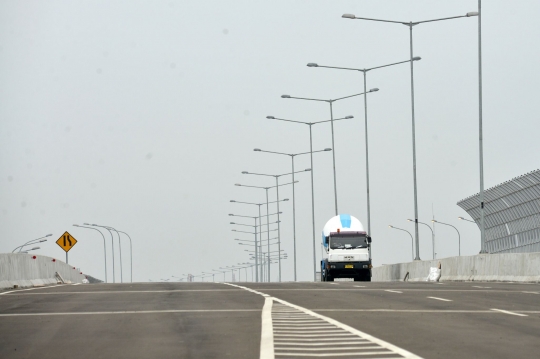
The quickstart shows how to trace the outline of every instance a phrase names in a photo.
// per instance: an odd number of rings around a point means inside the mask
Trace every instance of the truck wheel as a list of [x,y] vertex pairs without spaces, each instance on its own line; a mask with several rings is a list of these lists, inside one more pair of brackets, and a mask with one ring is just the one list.
[[361,281],[363,280],[363,276],[361,275],[357,276],[354,276],[354,281]]
[[326,279],[326,281],[331,282],[335,281],[333,280],[335,279],[331,276],[327,274]]

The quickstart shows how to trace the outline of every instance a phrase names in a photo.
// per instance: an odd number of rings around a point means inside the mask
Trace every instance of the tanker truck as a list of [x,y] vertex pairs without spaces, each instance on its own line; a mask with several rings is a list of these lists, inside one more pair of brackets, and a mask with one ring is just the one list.
[[341,214],[330,219],[325,225],[322,233],[323,251],[323,258],[321,261],[321,281],[334,281],[335,278],[352,278],[356,281],[371,281],[371,268],[372,268],[370,251],[371,243],[371,239],[365,231],[363,226],[357,218],[347,214]]

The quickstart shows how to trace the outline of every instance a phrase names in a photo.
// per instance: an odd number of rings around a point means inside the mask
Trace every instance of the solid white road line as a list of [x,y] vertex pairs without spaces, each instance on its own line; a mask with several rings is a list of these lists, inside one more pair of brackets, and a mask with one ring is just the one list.
[[325,351],[332,350],[330,351],[339,350],[343,350],[374,349],[379,349],[382,347],[378,346],[368,346],[360,347],[357,346],[353,347],[342,347],[320,348],[275,348],[276,352],[277,350],[296,351]]
[[404,292],[393,290],[385,290],[385,291],[394,293],[398,293],[402,294]]
[[436,297],[426,297],[428,298],[442,301],[446,301],[448,302],[452,301],[452,300]]
[[[66,291],[58,292],[60,291],[50,292],[28,293],[22,293],[19,295],[57,295],[80,294],[120,294],[124,293],[128,294],[137,293],[164,293],[187,292],[235,292],[235,289],[213,289],[209,290],[160,290],[138,291],[134,290],[126,291],[82,291],[74,292]],[[50,286],[35,288],[18,290],[7,292],[0,293],[1,294],[6,294],[10,293],[12,295],[17,294],[17,292],[38,289],[50,288],[64,285],[57,285],[55,286]]]
[[[20,289],[4,292],[0,293],[0,295],[3,295],[12,293],[16,293],[24,291],[28,291],[40,289],[57,287],[60,286],[64,286],[67,284],[59,284],[57,285],[47,286],[30,288],[26,289]],[[23,294],[44,294],[42,293],[20,293]]]
[[511,315],[518,316],[529,316],[527,315],[518,313],[504,310],[492,308],[491,310]]
[[533,292],[525,291],[522,293],[533,294],[540,294],[540,292]]
[[[372,352],[340,353],[327,353],[323,354],[307,353],[281,353],[277,354],[281,357],[282,356],[292,356],[296,357],[300,356],[311,357],[328,357],[347,356],[349,357],[359,355],[357,356],[376,355],[388,354],[392,354],[394,353],[389,353],[386,351],[370,351]],[[381,359],[385,359],[386,358],[376,357]],[[419,357],[415,357],[413,358],[417,358]]]
[[489,310],[411,310],[403,309],[405,310],[397,309],[316,309],[317,312],[377,312],[387,312],[410,313],[493,313]]
[[[277,346],[278,345],[284,345],[305,346],[327,346],[330,344],[326,343],[306,343],[305,341],[310,340],[308,339],[304,339],[303,342],[282,342],[276,341],[273,343]],[[353,340],[348,341],[344,342],[335,342],[335,339],[331,339],[332,341],[331,345],[356,345],[360,346],[371,345],[372,343],[366,340],[362,340],[357,342]],[[284,340],[282,339],[277,339],[280,340]]]
[[272,308],[273,302],[272,298],[266,297],[261,316],[262,318],[261,334],[260,355],[260,359],[274,359],[274,339],[272,319]]
[[471,286],[475,288],[488,289],[492,287],[490,287],[476,286]]
[[356,285],[353,287],[361,288],[365,288],[365,286],[362,286]]
[[185,313],[224,312],[259,312],[259,309],[225,310],[220,309],[218,310],[158,310],[136,311],[115,311],[87,312],[63,312],[41,313],[10,313],[0,314],[0,317],[37,316],[57,316],[80,315],[101,315],[124,314],[149,314],[172,313]]

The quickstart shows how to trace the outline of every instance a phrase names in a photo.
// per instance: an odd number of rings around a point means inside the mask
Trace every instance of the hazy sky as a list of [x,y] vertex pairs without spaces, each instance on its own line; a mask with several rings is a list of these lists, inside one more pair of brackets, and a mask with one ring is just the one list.
[[[109,225],[132,235],[135,282],[204,271],[248,261],[248,254],[233,238],[252,239],[250,234],[235,234],[232,227],[228,213],[257,216],[257,207],[230,203],[231,199],[249,202],[264,202],[264,190],[236,187],[234,183],[271,187],[275,179],[240,174],[244,171],[277,174],[291,171],[288,157],[253,152],[253,148],[292,153],[309,151],[309,127],[266,119],[267,115],[302,121],[329,120],[328,104],[282,99],[280,94],[331,99],[362,92],[362,73],[305,67],[308,62],[345,67],[372,67],[409,59],[409,29],[402,25],[342,19],[342,14],[406,21],[454,16],[477,10],[477,1],[312,1],[4,1],[0,3],[0,252],[8,252],[25,241],[50,233],[54,235],[36,253],[64,259],[64,252],[53,242],[67,229],[79,242],[70,253],[70,263],[99,278],[103,278],[103,240],[96,231],[71,227],[86,222]],[[461,233],[463,255],[477,254],[480,247],[478,226],[456,219],[467,215],[455,203],[479,190],[478,151],[478,88],[477,17],[418,25],[414,29],[414,55],[423,57],[415,66],[419,219],[429,224],[432,217],[457,226]],[[486,188],[538,168],[538,101],[540,97],[538,1],[489,1],[483,1],[483,38],[485,173]],[[414,217],[413,196],[409,66],[405,64],[368,73],[368,86],[381,89],[368,98],[372,216],[373,258],[375,266],[411,260],[409,235],[389,228],[389,224],[414,232],[414,226],[405,219]],[[366,220],[363,98],[353,98],[334,103],[335,118],[354,114],[354,119],[334,123],[339,211]],[[299,280],[312,279],[311,192],[309,173],[297,175],[297,243]],[[334,212],[331,151],[314,155],[317,258],[320,254],[320,231]],[[283,280],[292,280],[292,201],[282,204],[282,247],[290,256],[283,263]],[[438,257],[457,256],[457,233],[450,227],[435,227]],[[331,148],[330,124],[314,125],[314,149]],[[420,258],[431,259],[431,233],[420,226]],[[128,279],[128,240],[122,240],[124,279]],[[310,168],[308,155],[297,158],[296,169]],[[110,282],[112,278],[110,238],[106,232]],[[282,188],[281,197],[292,198],[291,188]],[[272,279],[277,277],[277,266],[272,267]]]

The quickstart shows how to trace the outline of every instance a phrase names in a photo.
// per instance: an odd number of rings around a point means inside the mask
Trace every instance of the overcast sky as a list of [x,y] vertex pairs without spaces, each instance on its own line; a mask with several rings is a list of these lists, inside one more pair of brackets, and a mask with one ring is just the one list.
[[[290,153],[310,151],[308,126],[265,119],[267,115],[302,121],[329,120],[329,109],[326,103],[281,99],[280,94],[329,99],[363,92],[362,73],[305,67],[308,61],[331,66],[367,68],[409,59],[409,30],[404,25],[341,19],[343,13],[401,21],[414,21],[461,15],[477,9],[477,1],[374,1],[4,1],[0,3],[0,252],[10,252],[21,243],[51,233],[50,240],[34,253],[66,259],[54,241],[67,230],[79,241],[70,253],[70,263],[95,277],[103,278],[103,240],[97,231],[71,227],[86,222],[107,225],[129,233],[133,241],[133,281],[156,280],[214,269],[248,261],[248,255],[234,238],[253,239],[250,234],[235,234],[231,229],[251,229],[230,225],[229,213],[256,217],[258,207],[229,203],[231,199],[248,202],[265,202],[265,190],[235,187],[235,183],[263,186],[273,186],[275,179],[240,174],[244,171],[275,174],[291,172],[289,157],[253,152],[253,148]],[[478,86],[477,17],[471,17],[414,26],[414,55],[423,57],[415,66],[416,129],[419,220],[429,223],[432,218],[455,225],[461,233],[462,255],[474,255],[480,250],[478,226],[456,219],[467,215],[455,203],[479,191],[478,148]],[[538,130],[540,7],[539,1],[489,1],[484,1],[482,22],[484,91],[485,188],[538,168]],[[368,72],[368,88],[377,87],[381,90],[368,96],[373,258],[375,266],[411,260],[411,241],[406,233],[388,228],[389,224],[414,232],[414,226],[405,219],[414,217],[409,66],[405,64]],[[335,123],[335,146],[339,212],[357,216],[367,227],[363,99],[358,97],[334,103],[334,117],[355,116]],[[312,279],[311,190],[309,173],[301,173],[296,188],[298,279]],[[326,221],[334,215],[332,153],[314,154],[317,258],[320,258],[320,234]],[[282,262],[283,280],[293,279],[292,203],[282,204],[282,247],[290,257]],[[457,234],[451,227],[435,227],[438,258],[458,255]],[[313,126],[314,150],[331,147],[330,124]],[[431,259],[431,232],[420,226],[420,258]],[[129,242],[122,238],[124,280],[129,279]],[[110,233],[104,231],[107,241],[109,281],[113,281]],[[310,168],[308,155],[296,159],[296,170]],[[280,197],[293,199],[290,186],[281,189]],[[115,238],[116,274],[119,281],[118,243]],[[276,265],[272,266],[272,280],[277,278]],[[238,217],[234,222],[253,224]]]

